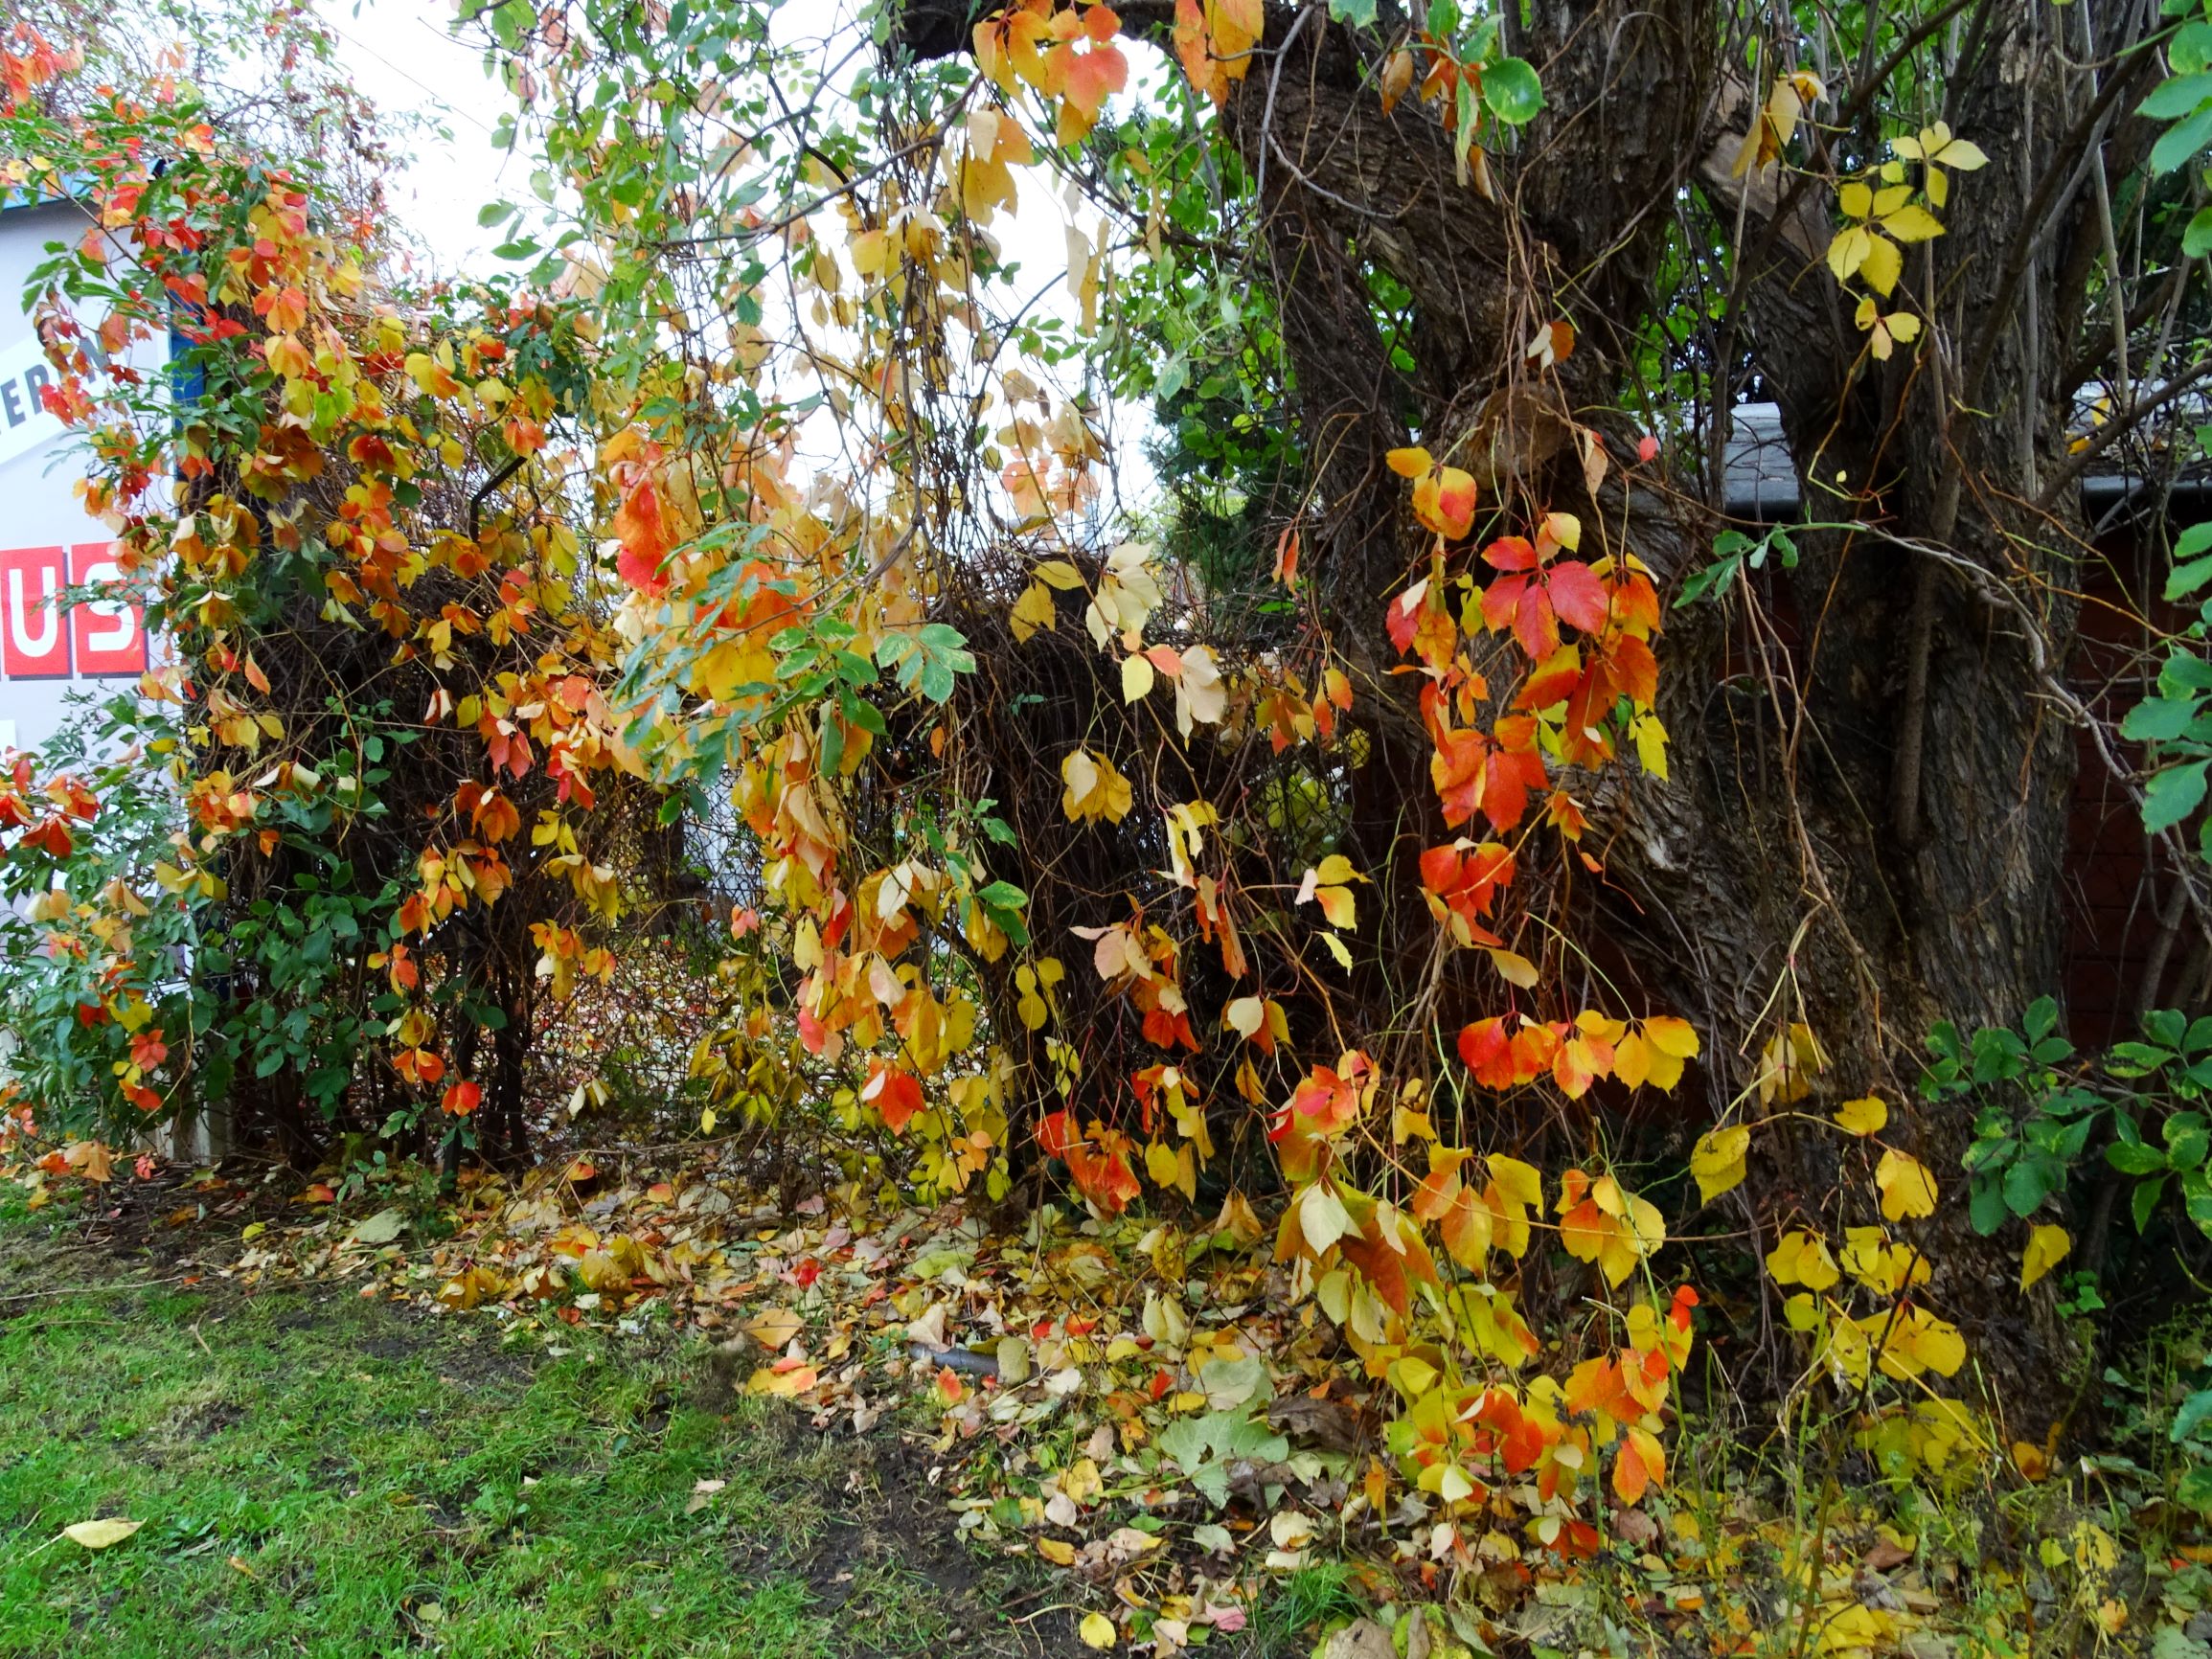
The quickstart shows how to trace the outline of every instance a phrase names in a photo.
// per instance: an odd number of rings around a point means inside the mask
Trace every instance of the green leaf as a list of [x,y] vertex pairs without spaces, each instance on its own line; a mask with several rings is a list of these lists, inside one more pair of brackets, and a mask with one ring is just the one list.
[[2169,1166],[2178,1170],[2196,1170],[2204,1164],[2208,1149],[2212,1149],[2212,1136],[2201,1114],[2191,1112],[2178,1115],[2164,1125],[2163,1135],[2167,1145]]
[[2176,1489],[2176,1498],[2178,1503],[2201,1513],[2212,1514],[2212,1467],[2201,1466],[2191,1469],[2182,1476]]
[[2208,102],[2167,130],[2154,147],[2150,159],[2151,170],[2155,175],[2170,172],[2186,163],[2212,140],[2212,102]]
[[2212,252],[2212,207],[2199,208],[2183,230],[2182,244],[2184,254],[2190,258],[2201,258]]
[[2201,20],[2190,22],[2178,30],[2167,46],[2168,61],[2178,73],[2190,74],[2212,67],[2212,24]]
[[1724,597],[1743,563],[1742,554],[1728,554],[1686,578],[1675,603],[1675,608],[1683,608],[1709,595],[1717,600]]
[[2208,1237],[2212,1237],[2212,1192],[2191,1193],[2186,1200],[2185,1207],[2188,1216]]
[[1354,27],[1372,27],[1377,21],[1377,0],[1330,0],[1329,14],[1335,21]]
[[2024,1218],[2034,1214],[2063,1179],[2063,1171],[2051,1160],[2026,1156],[2015,1163],[2006,1174],[2003,1185],[2005,1203],[2015,1216]]
[[1519,57],[1504,57],[1481,71],[1483,101],[1500,121],[1510,125],[1521,125],[1533,119],[1545,105],[1538,73],[1529,63]]
[[2106,1148],[2107,1162],[2114,1169],[2125,1174],[2140,1176],[2161,1173],[2169,1168],[2164,1150],[2136,1143],[2116,1140]]
[[2122,721],[2122,736],[2133,741],[2171,741],[2183,736],[2195,720],[2199,708],[2198,699],[2190,697],[2170,698],[2154,696],[2132,708]]
[[2002,1183],[1993,1177],[1977,1176],[1973,1183],[1970,1203],[1970,1221],[1977,1234],[1986,1237],[1995,1234],[2010,1217]]
[[2170,1441],[2179,1443],[2208,1419],[2212,1419],[2212,1388],[2197,1392],[2185,1398],[2178,1410],[2170,1433]]
[[2160,121],[2170,121],[2190,114],[2212,96],[2212,73],[2201,72],[2172,77],[2154,89],[2144,100],[2138,110],[2141,115]]
[[1005,880],[995,880],[978,891],[977,898],[990,909],[1005,912],[1018,911],[1028,904],[1028,896],[1023,890]]
[[[2212,580],[2212,557],[2177,564],[2170,572],[2164,590],[2164,598],[2170,602],[2181,601]],[[2212,215],[2212,207],[2204,212]]]
[[2161,770],[2151,779],[2146,789],[2142,819],[2146,830],[2154,833],[2178,824],[2190,815],[2201,803],[2206,791],[2207,761],[2198,761]]
[[2144,1233],[2163,1194],[2166,1182],[2164,1176],[2138,1184],[2131,1197],[2131,1213],[2138,1235]]

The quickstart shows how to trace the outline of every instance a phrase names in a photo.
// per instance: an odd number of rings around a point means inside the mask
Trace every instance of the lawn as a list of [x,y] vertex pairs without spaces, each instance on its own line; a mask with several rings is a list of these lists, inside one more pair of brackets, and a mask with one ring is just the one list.
[[[789,1407],[729,1394],[697,1344],[657,1334],[511,1333],[491,1315],[434,1317],[361,1300],[347,1287],[245,1296],[224,1285],[143,1285],[154,1269],[74,1245],[66,1227],[0,1214],[0,1655],[18,1656],[457,1655],[470,1658],[957,1654],[961,1657],[1076,1652],[1068,1582],[969,1552],[926,1481],[927,1459],[886,1430],[860,1441],[811,1434]],[[68,1524],[112,1515],[143,1522],[135,1535],[97,1553],[59,1535]]]

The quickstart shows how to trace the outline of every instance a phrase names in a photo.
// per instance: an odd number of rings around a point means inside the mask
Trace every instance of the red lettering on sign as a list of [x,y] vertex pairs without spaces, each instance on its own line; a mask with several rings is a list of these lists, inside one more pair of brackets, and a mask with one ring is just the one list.
[[[136,675],[147,670],[148,650],[140,605],[96,601],[78,603],[70,612],[77,673],[89,677]],[[71,583],[78,586],[122,582],[123,573],[113,558],[113,543],[73,545],[69,553]]]
[[0,666],[11,678],[67,678],[70,674],[70,631],[57,600],[67,580],[61,547],[0,550]]

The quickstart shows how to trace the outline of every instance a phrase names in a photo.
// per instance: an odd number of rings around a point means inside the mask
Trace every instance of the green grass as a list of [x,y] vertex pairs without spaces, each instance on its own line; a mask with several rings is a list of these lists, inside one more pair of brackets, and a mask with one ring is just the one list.
[[[713,1395],[700,1350],[652,1338],[508,1341],[490,1316],[430,1318],[356,1298],[349,1286],[246,1297],[225,1287],[183,1291],[122,1287],[146,1270],[109,1264],[95,1290],[22,1299],[24,1292],[101,1276],[81,1250],[65,1261],[20,1216],[1,1227],[0,1314],[0,1656],[742,1656],[746,1659],[936,1652],[976,1656],[1061,1650],[1062,1611],[1025,1626],[1007,1623],[1008,1605],[1066,1603],[1066,1591],[971,1558],[950,1535],[950,1519],[883,1435],[862,1444],[802,1433],[786,1410]],[[56,1538],[65,1525],[101,1516],[133,1517],[144,1530],[103,1553]],[[687,1513],[702,1478],[727,1485]]]

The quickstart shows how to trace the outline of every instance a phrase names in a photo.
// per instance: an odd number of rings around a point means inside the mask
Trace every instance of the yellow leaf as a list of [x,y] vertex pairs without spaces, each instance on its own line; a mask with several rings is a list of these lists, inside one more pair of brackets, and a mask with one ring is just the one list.
[[1769,1274],[1781,1284],[1801,1284],[1815,1293],[1825,1291],[1837,1282],[1839,1273],[1824,1240],[1805,1229],[1796,1229],[1783,1235],[1767,1260]]
[[1150,693],[1155,682],[1155,674],[1152,664],[1142,653],[1136,653],[1124,658],[1121,667],[1121,685],[1125,703],[1134,703]]
[[1074,1544],[1059,1539],[1043,1537],[1037,1540],[1036,1551],[1041,1557],[1058,1565],[1066,1566],[1072,1565],[1076,1557]]
[[1497,971],[1510,983],[1521,989],[1532,989],[1538,984],[1539,976],[1534,965],[1524,956],[1507,949],[1494,948],[1487,952]]
[[1741,1125],[1710,1131],[1699,1138],[1692,1151],[1689,1165],[1699,1188],[1701,1200],[1708,1203],[1741,1184],[1746,1176],[1745,1156],[1750,1137],[1750,1126]]
[[1356,1230],[1350,1212],[1332,1188],[1317,1182],[1307,1189],[1298,1202],[1299,1227],[1308,1246],[1317,1258],[1342,1238]]
[[1437,1140],[1436,1132],[1426,1113],[1397,1102],[1392,1109],[1392,1145],[1402,1145],[1410,1140],[1417,1139],[1432,1142]]
[[1614,1045],[1613,1076],[1623,1085],[1632,1089],[1640,1087],[1649,1079],[1652,1070],[1652,1051],[1642,1035],[1632,1032],[1623,1035]]
[[1636,716],[1630,723],[1630,734],[1638,753],[1639,762],[1646,773],[1665,782],[1669,777],[1667,754],[1668,735],[1664,726],[1655,714],[1647,711]]
[[1926,161],[1957,170],[1973,171],[1987,165],[1989,157],[1970,140],[1951,137],[1947,124],[1939,122],[1920,135]]
[[1927,1168],[1909,1155],[1893,1149],[1885,1151],[1876,1170],[1875,1182],[1881,1194],[1881,1207],[1884,1217],[1893,1221],[1908,1217],[1924,1217],[1933,1213],[1937,1197],[1937,1185]]
[[1017,643],[1026,643],[1038,629],[1051,630],[1055,629],[1056,614],[1049,592],[1041,583],[1031,582],[1023,590],[1011,610],[1011,626]]
[[1879,221],[1882,229],[1899,241],[1912,242],[1929,239],[1943,234],[1945,228],[1927,210],[1915,204],[1908,204],[1883,214]]
[[1356,908],[1353,895],[1348,888],[1324,886],[1316,889],[1314,897],[1329,925],[1348,930],[1356,927]]
[[1648,1041],[1663,1053],[1680,1059],[1696,1057],[1700,1051],[1700,1043],[1695,1030],[1686,1020],[1674,1016],[1657,1015],[1643,1020],[1643,1032]]
[[1130,784],[1108,759],[1079,747],[1064,757],[1060,770],[1063,781],[1062,811],[1071,822],[1089,820],[1118,824],[1132,807],[1133,794]]
[[145,1525],[143,1521],[112,1517],[73,1524],[63,1529],[63,1535],[88,1550],[104,1550],[131,1536]]
[[1947,1376],[1956,1375],[1966,1356],[1966,1347],[1963,1337],[1956,1328],[1916,1307],[1907,1310],[1898,1321],[1904,1345],[1913,1360]]
[[1618,1224],[1616,1234],[1600,1255],[1599,1263],[1611,1284],[1618,1285],[1638,1262],[1661,1248],[1667,1239],[1664,1218],[1656,1207],[1641,1197],[1628,1195],[1626,1213]]
[[1147,1146],[1145,1156],[1147,1170],[1155,1184],[1163,1188],[1173,1188],[1179,1183],[1180,1167],[1173,1148],[1161,1141],[1153,1141]]
[[1073,1502],[1082,1503],[1104,1491],[1104,1480],[1095,1461],[1087,1456],[1080,1459],[1061,1475],[1060,1489]]
[[1064,560],[1045,560],[1034,567],[1037,578],[1051,587],[1062,591],[1071,591],[1083,586],[1083,577],[1073,564]]
[[804,1327],[802,1315],[786,1308],[772,1308],[764,1311],[743,1326],[743,1329],[770,1352],[779,1352],[788,1345]]
[[1406,1354],[1394,1361],[1389,1368],[1389,1381],[1410,1400],[1426,1394],[1435,1383],[1440,1374],[1436,1368],[1416,1355]]
[[2023,1291],[2043,1277],[2071,1252],[2071,1238],[2064,1229],[2054,1224],[2043,1224],[2034,1228],[2023,1253],[2020,1284]]
[[1488,1170],[1502,1197],[1525,1207],[1541,1209],[1542,1201],[1541,1174],[1534,1166],[1511,1157],[1494,1154],[1487,1159]]
[[1885,297],[1892,293],[1902,273],[1903,260],[1902,252],[1895,242],[1881,235],[1861,230],[1858,233],[1867,238],[1867,245],[1859,264],[1859,273],[1877,292]]
[[1811,1092],[1810,1076],[1825,1068],[1827,1057],[1808,1025],[1795,1021],[1765,1044],[1756,1083],[1761,1103],[1778,1101],[1783,1104],[1792,1104]]
[[1827,260],[1832,272],[1839,283],[1849,280],[1864,262],[1872,238],[1864,226],[1855,224],[1836,234],[1832,240],[1827,253]]
[[1081,1623],[1079,1633],[1083,1643],[1093,1649],[1104,1650],[1113,1648],[1116,1641],[1116,1629],[1111,1620],[1100,1612],[1093,1611],[1086,1614]]
[[1878,1097],[1870,1096],[1844,1102],[1833,1115],[1834,1121],[1854,1136],[1866,1137],[1879,1133],[1886,1124],[1888,1114],[1885,1103]]
[[1842,1268],[1864,1285],[1886,1296],[1893,1296],[1909,1284],[1928,1283],[1932,1266],[1910,1243],[1889,1241],[1881,1229],[1873,1226],[1846,1228],[1846,1243],[1841,1260]]
[[1431,470],[1433,463],[1430,453],[1424,447],[1401,447],[1388,452],[1385,458],[1386,464],[1392,471],[1403,477],[1414,478],[1422,476]]
[[1854,181],[1842,185],[1838,192],[1838,207],[1846,217],[1859,219],[1867,217],[1872,211],[1873,197],[1870,188],[1862,182]]

